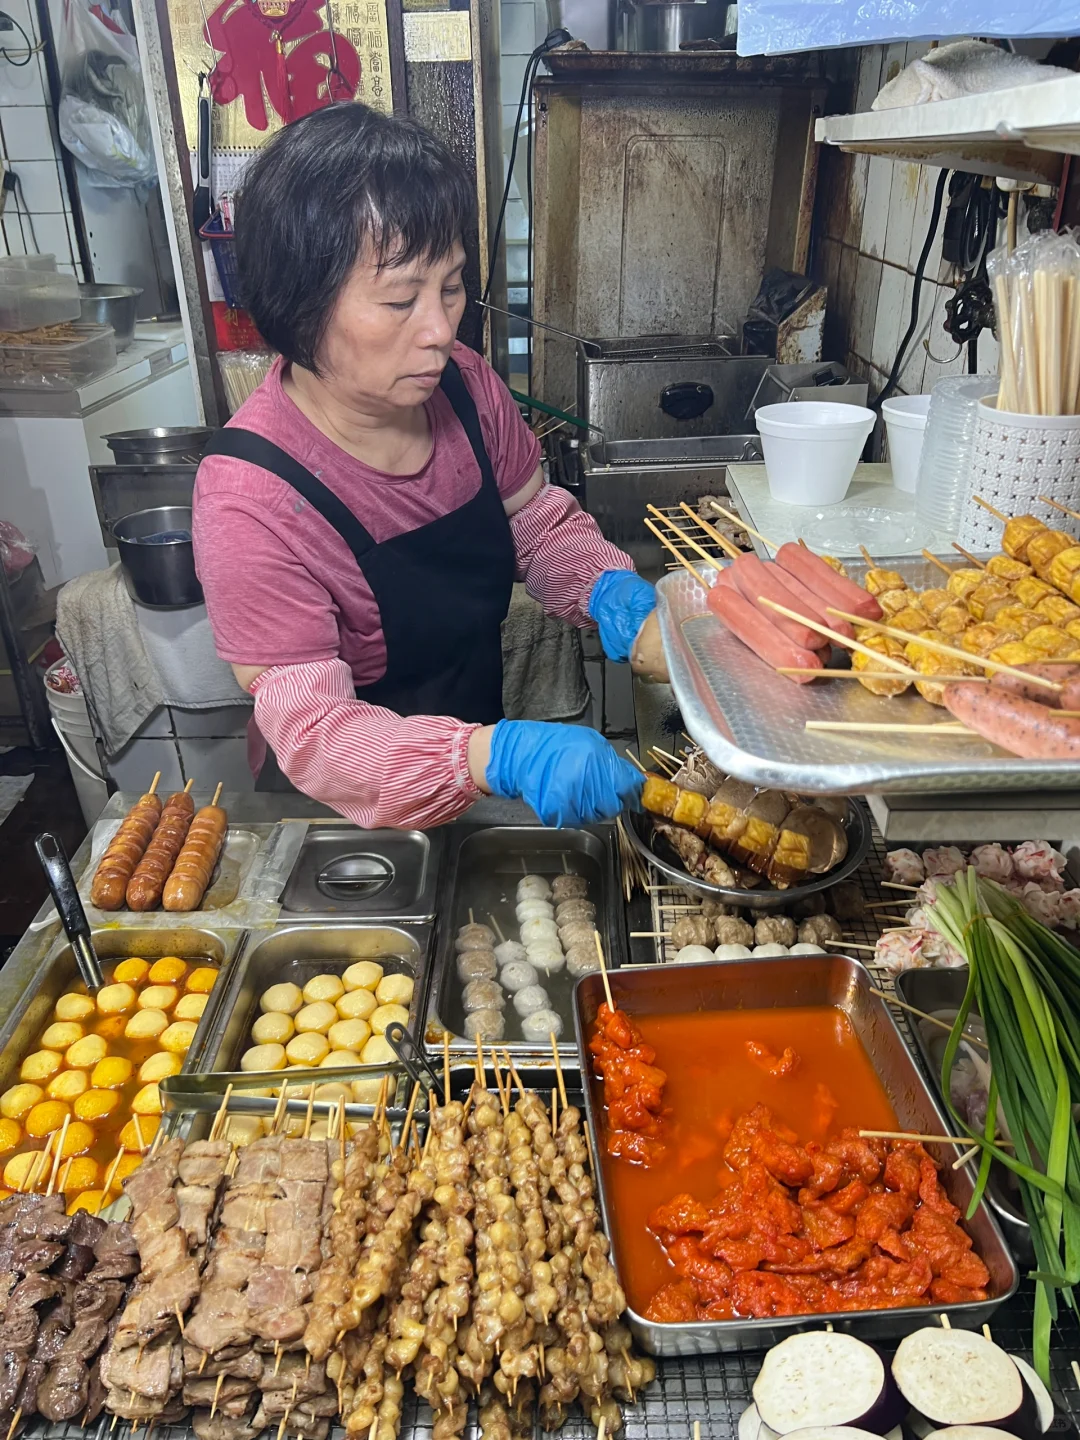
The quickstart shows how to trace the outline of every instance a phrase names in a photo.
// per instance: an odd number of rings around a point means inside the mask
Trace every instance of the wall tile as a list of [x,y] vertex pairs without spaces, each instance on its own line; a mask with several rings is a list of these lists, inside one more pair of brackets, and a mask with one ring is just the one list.
[[[3,6],[4,12],[13,18],[32,38],[35,43],[39,43],[41,37],[36,8],[32,0],[6,0]],[[5,32],[4,46],[20,60],[25,53],[18,31],[9,33]],[[6,68],[20,68],[10,66],[7,62],[0,62]]]
[[501,59],[500,72],[501,96],[502,104],[516,107],[519,102],[526,66],[526,56],[504,54]]
[[39,56],[35,55],[27,65],[16,66],[0,61],[0,110],[6,111],[7,107],[28,105],[39,106],[46,103],[48,98]]
[[906,272],[889,265],[883,265],[878,293],[876,317],[870,355],[870,362],[888,374],[894,361],[898,341],[907,323],[902,318],[904,300]]
[[20,161],[15,167],[20,178],[22,194],[26,207],[33,215],[63,212],[63,195],[56,160]]
[[70,238],[66,217],[62,214],[38,214],[34,216],[34,228],[40,252],[44,254],[52,253],[56,255],[58,266],[72,267],[73,262],[72,243]]
[[514,55],[529,55],[535,47],[535,6],[522,0],[503,0],[500,10],[501,28],[501,52],[503,57]]
[[878,156],[871,156],[869,164],[859,247],[863,254],[883,257],[894,166],[892,161]]
[[2,229],[4,240],[4,253],[11,255],[24,255],[34,248],[28,242],[29,238],[26,229],[25,216],[21,222],[10,207],[5,213],[2,223]]
[[4,147],[8,160],[14,163],[35,160],[54,160],[56,151],[51,124],[51,113],[48,106],[8,106],[0,117],[0,128],[3,134]]

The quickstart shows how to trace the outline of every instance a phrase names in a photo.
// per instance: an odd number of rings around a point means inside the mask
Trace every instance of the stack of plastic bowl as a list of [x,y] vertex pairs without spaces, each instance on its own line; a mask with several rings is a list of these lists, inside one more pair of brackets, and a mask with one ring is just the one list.
[[942,379],[933,388],[919,465],[915,506],[917,515],[946,542],[957,536],[963,507],[967,499],[969,469],[980,398],[997,392],[998,379],[990,376],[964,376]]
[[876,422],[874,412],[865,407],[835,402],[808,401],[772,404],[756,409],[755,420],[760,434],[770,493],[774,499],[790,504],[808,506],[836,504],[844,499],[866,440]]

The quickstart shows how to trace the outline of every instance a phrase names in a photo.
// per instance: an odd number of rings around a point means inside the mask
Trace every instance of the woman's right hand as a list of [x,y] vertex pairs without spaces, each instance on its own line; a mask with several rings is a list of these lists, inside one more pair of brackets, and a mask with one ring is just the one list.
[[474,780],[483,788],[505,798],[520,798],[530,805],[545,825],[560,827],[613,819],[625,806],[637,807],[644,778],[596,731],[588,727],[545,722],[501,720],[493,729],[481,728],[470,739],[469,761]]

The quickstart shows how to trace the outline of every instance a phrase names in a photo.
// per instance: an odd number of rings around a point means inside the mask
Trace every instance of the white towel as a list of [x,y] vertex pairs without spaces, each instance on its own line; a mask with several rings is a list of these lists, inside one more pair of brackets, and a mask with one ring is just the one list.
[[253,703],[252,697],[240,689],[230,665],[217,656],[205,604],[177,609],[154,609],[136,603],[134,607],[144,646],[160,678],[166,704],[182,708],[204,709]]
[[940,47],[915,60],[885,85],[871,104],[875,111],[934,102],[1061,78],[1074,73],[1061,67],[1043,65],[1028,57],[1009,52],[980,40],[961,40]]
[[508,615],[502,624],[503,704],[506,718],[569,722],[580,717],[591,700],[584,672],[580,634],[576,628],[563,620],[547,616],[540,605],[528,595],[523,585],[515,583]]

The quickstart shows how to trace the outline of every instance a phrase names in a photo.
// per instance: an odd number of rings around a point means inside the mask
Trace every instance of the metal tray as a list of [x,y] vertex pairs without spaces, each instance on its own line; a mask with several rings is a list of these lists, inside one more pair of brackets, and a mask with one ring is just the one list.
[[[966,989],[967,969],[920,969],[903,972],[895,981],[895,989],[908,1005],[931,1014],[943,1012],[942,1019],[953,1019],[958,1012]],[[985,1197],[1018,1259],[1026,1263],[1035,1261],[1030,1230],[1017,1190],[1006,1167],[994,1162],[991,1166]],[[941,1064],[948,1033],[911,1014],[907,1025],[938,1097],[942,1097]],[[972,1007],[971,1016],[979,1019],[977,1007]]]
[[[251,1043],[251,1027],[258,1013],[259,997],[272,984],[290,980],[302,987],[313,976],[324,973],[339,974],[360,959],[377,960],[387,973],[405,973],[414,979],[414,994],[409,1010],[409,1029],[415,1034],[418,1017],[422,1016],[429,934],[427,927],[402,928],[385,925],[355,923],[351,924],[286,925],[249,944],[235,968],[202,1055],[201,1070],[214,1073],[223,1090],[230,1077],[225,1072],[239,1071],[241,1056]],[[386,1067],[375,1066],[313,1071],[324,1082],[359,1073],[377,1073]],[[279,1083],[283,1072],[267,1072],[270,1079]]]
[[[837,793],[1080,788],[1080,767],[1068,761],[1026,761],[974,736],[830,735],[804,731],[805,720],[939,724],[946,713],[911,692],[895,698],[873,696],[859,684],[841,679],[798,685],[777,674],[731,635],[705,607],[701,586],[682,568],[661,579],[657,587],[659,620],[673,688],[686,729],[720,768],[753,783],[807,793]],[[900,573],[916,589],[930,588],[942,576],[924,558],[882,557],[878,563]],[[844,560],[851,578],[858,581],[868,570],[864,562]]]
[[[454,940],[460,926],[468,922],[470,909],[477,920],[489,925],[492,914],[507,938],[516,938],[519,929],[515,914],[517,882],[524,873],[540,873],[552,877],[567,872],[586,875],[608,966],[614,968],[621,964],[625,953],[624,909],[616,871],[613,826],[550,830],[535,826],[513,827],[454,827],[460,832],[450,858],[440,906],[441,920],[425,1030],[426,1045],[441,1052],[444,1031],[451,1034],[451,1051],[474,1053],[476,1043],[463,1037],[462,985],[456,974]],[[564,970],[542,982],[564,1023],[561,1044],[572,1045],[574,980]],[[517,1054],[551,1053],[549,1044],[536,1045],[515,1037],[517,1016],[509,1003],[507,1007],[507,1037],[497,1043]]]
[[862,803],[852,799],[844,826],[848,839],[848,852],[843,862],[825,874],[817,876],[805,884],[781,890],[766,882],[755,888],[724,887],[691,875],[674,861],[669,861],[651,847],[651,826],[646,812],[627,812],[624,816],[624,827],[631,843],[646,861],[671,880],[686,889],[752,909],[782,909],[796,904],[809,895],[830,887],[851,876],[864,861],[872,846],[872,832],[870,819]]
[[[900,1128],[930,1134],[947,1133],[945,1117],[883,1001],[872,993],[875,981],[860,961],[839,955],[783,957],[682,966],[631,967],[609,977],[614,1000],[631,1015],[717,1010],[832,1005],[844,1010],[895,1108]],[[796,1330],[828,1324],[871,1340],[898,1337],[927,1324],[927,1306],[878,1311],[870,1310],[796,1317],[658,1324],[628,1309],[628,1322],[642,1348],[656,1355],[698,1355],[713,1352],[766,1349]],[[600,1122],[603,1111],[602,1085],[588,1065],[587,1038],[605,994],[600,974],[580,979],[575,990],[575,1025],[582,1071],[588,1075],[585,1096],[594,1154],[599,1157],[597,1187],[606,1232],[613,1237],[613,1258],[617,1272],[621,1265],[617,1220],[608,1209],[605,1177],[612,1160],[606,1155]],[[1019,1277],[1015,1263],[985,1203],[965,1225],[990,1272],[994,1299],[934,1307],[934,1313],[947,1313],[953,1325],[978,1329],[1016,1289]],[[949,1198],[965,1212],[974,1187],[971,1166],[957,1173],[946,1163],[941,1177]],[[951,1162],[959,1152],[954,1145],[928,1146],[941,1160]]]
[[[197,1070],[230,983],[232,962],[248,936],[246,931],[232,931],[222,935],[208,929],[184,927],[173,929],[139,929],[128,927],[92,931],[93,946],[102,963],[138,956],[152,961],[170,955],[185,959],[205,957],[221,969],[184,1061],[183,1071]],[[0,1030],[0,1090],[15,1080],[18,1068],[46,1023],[58,997],[80,976],[72,947],[65,942],[57,946],[48,956]]]
[[440,828],[429,834],[419,830],[368,830],[342,824],[312,824],[308,829],[295,864],[284,889],[281,905],[281,921],[349,920],[430,921],[435,915],[437,888],[446,835]]

